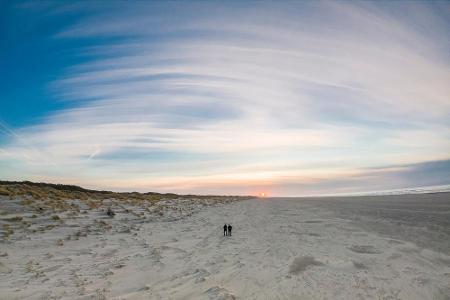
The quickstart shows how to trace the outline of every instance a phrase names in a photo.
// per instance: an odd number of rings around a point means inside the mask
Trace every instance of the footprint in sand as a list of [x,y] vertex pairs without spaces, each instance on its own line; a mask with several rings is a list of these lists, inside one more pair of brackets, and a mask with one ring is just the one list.
[[401,241],[392,239],[389,239],[388,242],[389,244],[396,245],[404,245],[405,243]]
[[311,232],[309,233],[307,233],[307,235],[315,237],[320,237],[320,234],[315,233]]
[[388,258],[388,259],[393,260],[397,259],[403,256],[401,255],[403,254],[398,253],[395,253],[391,254]]
[[367,254],[380,254],[383,252],[370,245],[353,245],[350,247],[348,247],[349,250],[356,253]]
[[205,291],[205,293],[208,297],[210,299],[233,300],[237,299],[236,298],[235,296],[226,289],[218,286],[214,286]]
[[366,265],[361,262],[352,261],[353,265],[356,269],[362,270],[366,270],[369,268]]
[[197,283],[204,282],[210,274],[211,273],[204,269],[196,269],[195,273],[194,271],[195,283]]
[[62,267],[64,265],[56,265],[54,266],[49,267],[41,270],[44,271],[42,272],[46,273],[54,271]]

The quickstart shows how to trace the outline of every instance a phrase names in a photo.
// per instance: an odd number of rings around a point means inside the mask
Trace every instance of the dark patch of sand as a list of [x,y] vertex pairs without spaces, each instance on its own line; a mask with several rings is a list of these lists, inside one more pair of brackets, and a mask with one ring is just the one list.
[[353,245],[350,247],[348,247],[349,250],[357,253],[366,254],[378,254],[382,253],[381,251],[370,245]]
[[313,266],[321,266],[325,265],[322,262],[315,260],[315,258],[311,256],[304,256],[295,258],[290,267],[289,272],[291,274],[297,275],[300,273],[305,271],[308,267]]

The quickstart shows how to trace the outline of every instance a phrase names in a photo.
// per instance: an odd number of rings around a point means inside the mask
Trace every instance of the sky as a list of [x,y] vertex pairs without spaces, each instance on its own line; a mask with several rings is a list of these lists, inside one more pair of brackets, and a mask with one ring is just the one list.
[[76,184],[84,187],[120,191],[148,191],[203,194],[266,194],[272,196],[295,196],[376,191],[450,184],[450,1],[381,1],[376,2],[316,1],[78,1],[2,1],[0,7],[0,179]]

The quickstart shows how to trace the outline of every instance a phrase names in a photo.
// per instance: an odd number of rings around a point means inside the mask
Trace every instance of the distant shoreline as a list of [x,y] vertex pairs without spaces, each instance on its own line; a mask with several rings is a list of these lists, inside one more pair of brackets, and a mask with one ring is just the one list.
[[267,197],[270,198],[311,198],[346,197],[359,197],[382,196],[386,196],[409,195],[432,194],[441,193],[450,193],[450,185],[440,185],[438,186],[433,186],[421,187],[398,189],[386,190],[363,192],[335,193],[327,194],[319,194],[296,196],[281,196]]

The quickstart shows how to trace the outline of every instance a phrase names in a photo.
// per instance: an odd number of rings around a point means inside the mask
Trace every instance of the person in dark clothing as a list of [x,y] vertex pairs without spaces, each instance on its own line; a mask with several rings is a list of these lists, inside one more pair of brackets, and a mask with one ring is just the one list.
[[233,235],[231,234],[232,232],[232,228],[231,224],[228,224],[228,228],[227,226],[228,232],[228,236],[229,236]]
[[226,223],[223,227],[224,231],[224,236],[225,236],[229,235],[227,233],[227,225]]
[[112,216],[113,218],[115,214],[114,211],[113,212],[111,208],[108,208],[107,213],[108,216],[112,218]]

